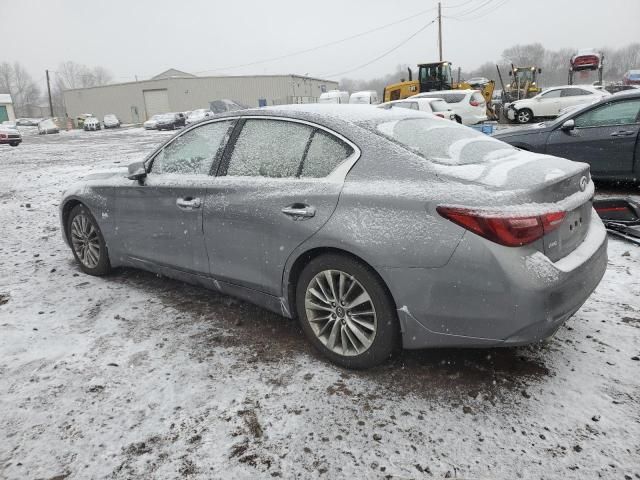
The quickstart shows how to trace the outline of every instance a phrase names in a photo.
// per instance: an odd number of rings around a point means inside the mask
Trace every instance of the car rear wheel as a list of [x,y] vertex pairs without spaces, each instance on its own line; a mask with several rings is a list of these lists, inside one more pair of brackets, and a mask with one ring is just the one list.
[[304,268],[297,282],[296,297],[296,309],[304,332],[313,345],[336,364],[346,367],[359,369],[373,367],[391,356],[399,341],[399,330],[396,312],[389,294],[379,277],[366,266],[359,262],[346,256],[331,254],[315,258]]
[[527,109],[522,109],[517,111],[516,116],[517,122],[521,124],[525,124],[531,122],[533,119],[533,114],[531,110]]
[[19,142],[10,142],[10,146],[13,147],[17,147],[19,144]]
[[104,275],[110,272],[111,268],[105,241],[98,225],[95,219],[88,209],[83,205],[77,205],[72,210],[67,221],[67,235],[72,248],[73,255],[83,271],[88,274],[97,276]]

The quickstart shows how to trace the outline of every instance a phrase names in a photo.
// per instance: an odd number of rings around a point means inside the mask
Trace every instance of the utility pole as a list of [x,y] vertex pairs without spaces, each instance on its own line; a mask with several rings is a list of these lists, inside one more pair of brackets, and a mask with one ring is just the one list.
[[48,94],[50,113],[51,117],[54,117],[54,114],[52,101],[50,83],[49,70],[46,70],[46,77]]
[[439,59],[442,63],[443,60],[442,45],[442,19],[441,6],[441,2],[438,2],[438,35],[439,55]]

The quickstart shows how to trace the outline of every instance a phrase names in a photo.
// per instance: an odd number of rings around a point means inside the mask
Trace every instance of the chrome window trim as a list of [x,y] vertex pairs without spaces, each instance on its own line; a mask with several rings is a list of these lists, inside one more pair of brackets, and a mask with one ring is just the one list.
[[[281,180],[292,180],[309,179],[318,181],[325,180],[343,183],[347,175],[351,169],[359,159],[362,153],[360,148],[353,142],[341,134],[325,126],[306,120],[282,116],[260,115],[235,115],[232,116],[202,121],[183,129],[183,131],[169,139],[158,147],[155,151],[150,154],[144,162],[148,172],[156,156],[163,148],[191,130],[213,123],[233,120],[262,119],[284,121],[303,124],[308,126],[322,130],[346,143],[353,149],[353,153],[333,169],[330,174],[324,177],[286,177]],[[223,175],[219,177],[252,178],[264,178],[272,180],[277,178],[272,177],[250,176],[235,176]]]

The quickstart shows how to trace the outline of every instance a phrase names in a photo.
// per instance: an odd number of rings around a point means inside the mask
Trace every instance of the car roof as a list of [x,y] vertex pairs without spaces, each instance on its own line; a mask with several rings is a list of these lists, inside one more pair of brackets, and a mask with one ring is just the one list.
[[273,106],[226,112],[216,115],[216,118],[256,116],[265,116],[284,117],[335,125],[355,124],[371,122],[400,120],[409,117],[430,117],[429,113],[406,109],[380,109],[377,105],[359,104],[292,104],[288,105]]

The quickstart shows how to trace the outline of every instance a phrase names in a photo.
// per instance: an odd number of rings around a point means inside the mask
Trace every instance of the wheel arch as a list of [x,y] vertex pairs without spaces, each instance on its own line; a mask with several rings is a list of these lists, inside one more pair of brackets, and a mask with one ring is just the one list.
[[69,216],[72,210],[78,205],[82,205],[88,208],[82,201],[76,198],[70,198],[65,200],[61,207],[61,224],[64,237],[66,243],[69,244],[68,235],[68,222]]
[[298,279],[304,268],[311,260],[322,255],[331,254],[341,255],[352,259],[362,264],[378,278],[396,310],[397,307],[395,299],[385,280],[376,269],[368,262],[360,256],[342,248],[332,247],[313,247],[302,252],[290,263],[290,267],[284,272],[283,281],[283,292],[285,296],[284,300],[289,310],[290,315],[293,319],[297,317],[296,306],[296,292]]

